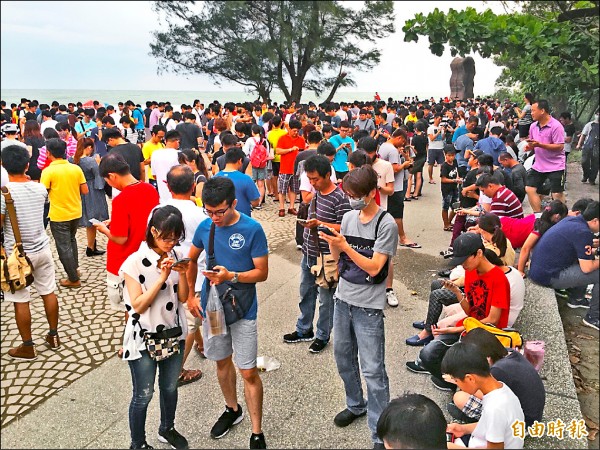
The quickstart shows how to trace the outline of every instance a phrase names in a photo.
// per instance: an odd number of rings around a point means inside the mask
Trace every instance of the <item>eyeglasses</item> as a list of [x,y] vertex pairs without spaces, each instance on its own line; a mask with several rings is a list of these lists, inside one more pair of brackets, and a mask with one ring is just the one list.
[[179,242],[179,238],[164,238],[160,236],[157,236],[156,239],[160,239],[162,241],[167,244],[171,244]]
[[208,210],[205,208],[203,208],[204,211],[206,215],[212,218],[212,217],[216,217],[220,218],[224,217],[224,216],[229,209],[231,207],[229,206],[226,208],[221,210],[213,211]]

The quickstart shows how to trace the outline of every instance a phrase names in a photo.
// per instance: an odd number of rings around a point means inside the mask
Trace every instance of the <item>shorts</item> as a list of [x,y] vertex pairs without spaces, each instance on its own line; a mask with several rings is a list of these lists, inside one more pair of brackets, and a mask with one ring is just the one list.
[[278,175],[279,177],[280,166],[280,162],[276,162],[272,161],[272,168],[273,176],[277,177]]
[[255,181],[261,180],[265,180],[267,176],[267,171],[266,167],[264,168],[258,168],[252,167],[252,180]]
[[534,187],[538,190],[541,190],[546,180],[550,180],[550,191],[553,193],[561,193],[564,191],[565,179],[565,171],[563,170],[556,171],[543,173],[537,171],[533,169],[530,169],[527,174],[527,178],[526,182],[528,187]]
[[432,165],[437,162],[438,165],[442,165],[444,163],[445,159],[443,149],[430,149],[432,148],[428,149],[427,160],[428,165]]
[[528,138],[529,134],[530,126],[531,128],[531,123],[527,124],[518,124],[518,128],[519,136],[521,139]]
[[350,172],[348,171],[336,171],[336,178],[339,180],[343,180],[345,176]]
[[233,360],[236,366],[240,369],[252,369],[256,367],[258,345],[257,338],[257,324],[256,320],[251,320],[241,319],[227,327],[227,335],[214,336],[208,339],[208,335],[204,335],[205,355],[209,360],[216,361],[221,361],[234,354]]
[[413,163],[413,167],[409,170],[410,173],[414,175],[418,173],[422,172],[424,166],[426,162],[426,157],[421,157],[423,158],[415,159]]
[[144,129],[138,129],[137,132],[137,144],[144,144],[146,141],[146,134]]
[[[195,333],[200,327],[202,323],[202,319],[199,317],[194,317],[189,310],[187,304],[187,302],[182,304],[184,309],[187,321],[188,329],[188,335],[191,334]],[[197,293],[198,297],[201,293]]]
[[278,180],[278,193],[285,194],[289,191],[294,192],[298,192],[299,188],[298,178],[294,175],[290,174],[280,174]]
[[473,395],[470,395],[465,405],[462,410],[465,414],[471,418],[475,419],[479,419],[481,417],[483,405],[482,407],[482,400],[481,400]]
[[458,191],[452,191],[452,192],[445,194],[442,193],[442,210],[446,211],[452,208],[452,204],[459,201]]
[[403,219],[404,205],[405,191],[396,191],[392,195],[388,197],[388,206],[387,211],[391,214],[394,219]]
[[[55,267],[53,258],[50,246],[47,247],[36,253],[27,253],[27,257],[30,259],[33,266],[33,272],[34,278],[33,285],[36,289],[39,295],[47,295],[52,293],[56,290]],[[25,288],[15,292],[14,294],[9,291],[3,293],[6,300],[16,303],[25,303],[31,301],[30,287]]]

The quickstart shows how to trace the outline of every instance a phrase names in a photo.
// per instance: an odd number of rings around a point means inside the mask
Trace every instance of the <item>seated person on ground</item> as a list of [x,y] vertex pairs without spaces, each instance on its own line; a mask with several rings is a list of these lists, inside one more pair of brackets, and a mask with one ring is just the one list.
[[446,430],[447,424],[442,411],[434,401],[420,394],[404,393],[403,395],[391,401],[381,415],[377,424],[377,433],[382,440],[386,449],[435,449],[446,448]]
[[[518,398],[507,385],[497,380],[493,376],[487,359],[475,345],[458,342],[447,351],[442,362],[441,367],[444,377],[456,383],[461,390],[468,394],[474,394],[479,391],[483,394],[481,415],[478,423],[464,424],[452,423],[448,425],[447,432],[452,433],[455,438],[462,438],[464,444],[471,448],[497,448],[522,449],[524,442],[523,438],[515,437],[512,425],[516,421],[524,421],[524,415]],[[463,448],[459,444],[449,442],[446,448]]]
[[[506,384],[518,398],[524,413],[525,421],[527,427],[531,426],[536,420],[541,422],[545,403],[545,390],[544,385],[538,373],[532,364],[518,351],[508,351],[493,334],[481,328],[474,328],[462,338],[461,342],[474,345],[483,356],[487,358],[491,366],[490,372],[495,379]],[[459,420],[469,422],[477,422],[481,417],[483,395],[480,390],[473,394],[461,391],[454,394],[453,402],[448,405],[448,410],[453,417]]]

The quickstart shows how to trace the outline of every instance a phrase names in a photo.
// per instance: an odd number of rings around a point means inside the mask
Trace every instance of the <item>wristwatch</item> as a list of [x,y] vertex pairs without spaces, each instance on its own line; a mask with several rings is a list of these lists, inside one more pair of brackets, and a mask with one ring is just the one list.
[[232,274],[234,274],[232,279],[231,280],[232,283],[237,283],[239,278],[239,273],[235,272]]

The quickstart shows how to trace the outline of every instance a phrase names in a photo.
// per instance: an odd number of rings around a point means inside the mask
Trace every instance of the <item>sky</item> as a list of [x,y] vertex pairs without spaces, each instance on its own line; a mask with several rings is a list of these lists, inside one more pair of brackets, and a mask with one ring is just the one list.
[[[242,86],[224,81],[219,89],[208,75],[182,76],[173,73],[157,75],[158,62],[149,55],[152,32],[165,27],[160,25],[150,2],[106,1],[72,2],[35,1],[29,2],[1,1],[1,66],[0,88],[5,89],[86,89],[119,90],[212,90],[243,91]],[[378,42],[382,53],[380,64],[370,72],[351,73],[357,86],[340,90],[363,92],[423,92],[442,93],[449,90],[451,56],[448,49],[441,58],[431,54],[428,48],[428,39],[421,36],[418,43],[406,43],[401,29],[405,21],[418,12],[429,13],[437,6],[442,10],[452,8],[460,10],[470,5],[481,11],[490,8],[499,13],[504,12],[499,2],[396,2],[396,33]],[[494,92],[494,84],[502,69],[490,61],[473,54],[476,64],[475,93],[485,95]],[[399,62],[398,54],[402,54],[404,63]]]

